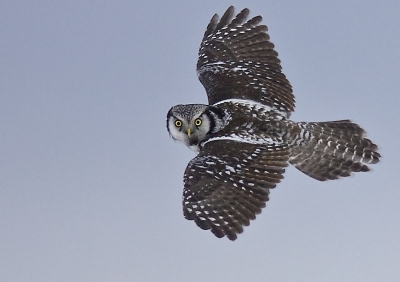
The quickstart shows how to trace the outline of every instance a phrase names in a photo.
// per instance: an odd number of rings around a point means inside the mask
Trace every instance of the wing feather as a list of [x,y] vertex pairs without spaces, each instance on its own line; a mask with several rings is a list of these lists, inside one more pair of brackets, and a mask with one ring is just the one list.
[[235,240],[238,234],[243,232],[243,226],[248,226],[261,211],[269,199],[269,189],[274,188],[281,180],[289,159],[290,151],[289,146],[272,143],[268,144],[252,144],[228,140],[217,140],[206,143],[200,152],[187,166],[184,177],[183,209],[185,218],[195,221],[200,228],[212,231],[216,237],[226,236],[231,240]]
[[246,21],[250,11],[246,8],[234,17],[234,7],[230,6],[221,19],[216,15],[212,18],[205,32],[199,51],[199,58],[197,64],[197,71],[199,79],[205,88],[208,96],[209,104],[214,104],[227,99],[248,99],[265,104],[281,112],[287,116],[294,110],[295,101],[291,85],[282,72],[282,68],[277,53],[274,49],[274,44],[270,42],[267,26],[260,24],[262,17],[258,16]]

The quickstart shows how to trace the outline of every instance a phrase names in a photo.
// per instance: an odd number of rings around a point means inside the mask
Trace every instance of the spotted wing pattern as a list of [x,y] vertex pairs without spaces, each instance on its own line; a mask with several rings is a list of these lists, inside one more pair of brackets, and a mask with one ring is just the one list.
[[274,46],[269,40],[266,25],[259,25],[262,20],[261,15],[246,21],[250,10],[244,9],[234,18],[234,7],[231,6],[220,19],[218,15],[214,15],[207,28],[200,47],[197,65],[197,71],[199,79],[205,88],[208,96],[209,104],[213,104],[228,99],[248,99],[265,104],[289,116],[295,106],[295,101],[290,83],[282,72],[278,53],[274,50]]
[[231,240],[235,240],[238,233],[243,233],[243,226],[248,226],[265,205],[268,198],[270,188],[274,188],[282,178],[289,159],[290,151],[288,145],[271,144],[252,144],[228,140],[219,140],[217,141],[209,141],[195,158],[191,160],[186,169],[184,177],[183,208],[185,218],[195,221],[198,226],[206,230],[210,229],[218,238],[226,236]]

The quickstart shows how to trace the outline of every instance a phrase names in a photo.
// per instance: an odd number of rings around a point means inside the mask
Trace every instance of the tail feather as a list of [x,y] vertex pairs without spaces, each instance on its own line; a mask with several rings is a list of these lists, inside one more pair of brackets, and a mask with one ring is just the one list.
[[292,146],[292,153],[289,161],[298,169],[311,177],[321,181],[337,179],[336,178],[350,176],[353,172],[368,171],[371,169],[366,164],[374,164],[379,162],[380,154],[377,152],[378,148],[373,142],[365,137],[365,131],[358,125],[348,120],[342,120],[338,121],[309,123],[297,123],[300,129],[299,137],[294,140]]

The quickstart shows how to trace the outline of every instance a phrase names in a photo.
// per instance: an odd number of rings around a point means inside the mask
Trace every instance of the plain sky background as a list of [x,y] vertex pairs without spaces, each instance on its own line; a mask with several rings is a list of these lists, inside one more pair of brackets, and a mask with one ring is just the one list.
[[[274,281],[391,282],[400,280],[400,192],[399,185],[400,31],[400,0],[277,1],[192,1],[182,0],[160,1],[36,1],[1,0],[0,8],[0,280],[6,282],[169,281]],[[284,180],[272,191],[266,208],[235,242],[217,238],[183,218],[181,203],[183,171],[194,153],[170,138],[165,127],[166,113],[172,105],[183,103],[207,103],[206,96],[195,72],[198,48],[207,24],[214,13],[222,14],[233,3],[238,11],[246,7],[250,8],[251,16],[262,15],[281,59],[284,73],[292,83],[297,102],[293,119],[299,121],[324,121],[350,118],[366,129],[369,138],[379,145],[383,160],[369,173],[359,173],[352,177],[330,182],[317,182],[291,167],[287,169]]]

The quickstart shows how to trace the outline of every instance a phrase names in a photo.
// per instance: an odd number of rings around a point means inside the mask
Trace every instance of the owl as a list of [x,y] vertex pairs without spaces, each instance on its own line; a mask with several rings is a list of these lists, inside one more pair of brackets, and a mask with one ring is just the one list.
[[209,105],[197,104],[177,105],[172,107],[167,114],[167,130],[172,138],[183,143],[198,154],[188,164],[184,174],[183,211],[185,219],[192,220],[202,229],[209,230],[218,238],[226,236],[230,240],[237,240],[237,235],[243,232],[243,227],[249,225],[263,209],[269,199],[269,193],[283,178],[286,166],[290,164],[307,175],[319,181],[331,180],[349,176],[354,172],[365,172],[370,170],[368,165],[379,162],[380,155],[375,144],[365,137],[365,131],[358,125],[348,120],[343,120],[324,122],[298,122],[289,120],[296,104],[291,85],[281,70],[280,61],[267,32],[267,26],[260,24],[262,17],[257,16],[247,20],[250,10],[244,9],[235,16],[234,7],[230,6],[222,17],[214,15],[208,25],[201,43],[197,65],[197,74],[207,93]]

